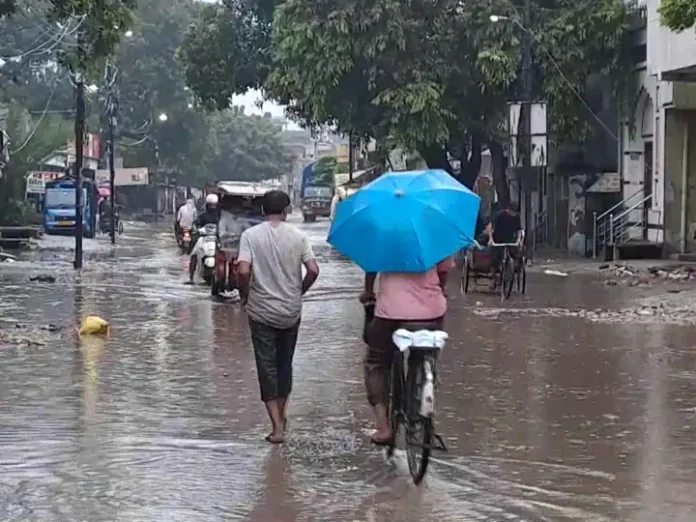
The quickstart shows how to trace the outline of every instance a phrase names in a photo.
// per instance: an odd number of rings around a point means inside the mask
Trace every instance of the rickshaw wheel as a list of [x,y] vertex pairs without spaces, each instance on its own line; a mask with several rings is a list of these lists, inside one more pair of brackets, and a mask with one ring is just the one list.
[[470,275],[471,270],[468,258],[466,258],[464,262],[464,267],[462,276],[461,281],[461,289],[464,294],[468,294],[470,279]]
[[523,263],[518,273],[517,281],[518,291],[524,296],[526,292],[526,270],[525,263]]

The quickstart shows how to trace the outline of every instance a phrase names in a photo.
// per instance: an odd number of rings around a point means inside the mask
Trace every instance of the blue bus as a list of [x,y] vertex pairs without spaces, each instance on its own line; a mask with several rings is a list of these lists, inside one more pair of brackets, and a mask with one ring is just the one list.
[[[73,177],[66,176],[46,183],[45,189],[43,223],[45,233],[50,234],[63,234],[74,235],[76,222],[75,181]],[[89,179],[82,179],[82,208],[83,236],[93,238],[96,232],[98,190],[94,182]]]

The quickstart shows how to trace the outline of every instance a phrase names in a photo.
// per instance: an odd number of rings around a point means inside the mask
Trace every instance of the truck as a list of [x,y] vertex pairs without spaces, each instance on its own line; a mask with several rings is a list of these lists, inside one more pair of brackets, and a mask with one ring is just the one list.
[[330,217],[331,213],[331,205],[334,194],[333,180],[327,180],[325,176],[317,176],[318,173],[316,167],[319,161],[308,164],[305,168],[302,174],[300,195],[301,199],[301,206],[304,222],[314,222],[318,216],[323,217]]
[[[76,182],[74,177],[65,176],[46,183],[44,204],[43,223],[45,234],[61,234],[74,235],[76,226],[76,196],[75,192]],[[95,182],[89,179],[82,179],[82,212],[83,236],[93,238],[96,233],[98,190]]]

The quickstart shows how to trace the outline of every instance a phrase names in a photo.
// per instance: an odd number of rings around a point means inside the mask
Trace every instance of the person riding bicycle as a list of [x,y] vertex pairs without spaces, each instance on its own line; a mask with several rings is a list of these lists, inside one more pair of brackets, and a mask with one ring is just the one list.
[[[396,349],[392,339],[393,333],[407,322],[431,322],[440,329],[447,309],[445,289],[448,273],[454,266],[453,258],[449,257],[425,273],[366,273],[365,278],[365,286],[359,300],[365,305],[375,302],[374,317],[366,329],[365,338],[368,345],[368,350],[364,362],[364,377],[368,400],[376,415],[376,432],[372,438],[372,443],[379,446],[390,445],[393,436],[389,416],[390,380],[392,363]],[[376,296],[374,288],[378,277],[378,290]]]
[[[491,235],[492,243],[497,244],[503,244],[518,243],[522,228],[518,205],[514,203],[510,203],[501,207],[494,217],[491,223]],[[491,267],[495,274],[502,263],[505,247],[491,246]],[[508,250],[513,258],[517,259],[519,255],[519,247],[508,247]]]

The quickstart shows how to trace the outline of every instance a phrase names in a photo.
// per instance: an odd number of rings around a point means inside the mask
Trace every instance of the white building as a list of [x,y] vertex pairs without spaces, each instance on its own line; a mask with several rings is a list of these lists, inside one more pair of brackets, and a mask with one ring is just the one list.
[[[623,186],[623,202],[600,226],[600,240],[602,230],[607,230],[607,237],[613,233],[615,243],[640,242],[664,246],[664,254],[696,252],[696,143],[696,33],[692,30],[677,34],[661,25],[659,11],[660,0],[644,0],[643,5],[646,22],[644,28],[636,34],[635,48],[639,56],[643,53],[643,60],[636,60],[637,92],[632,113],[622,127],[620,149],[620,169]],[[613,229],[605,224],[610,220],[615,223]]]

